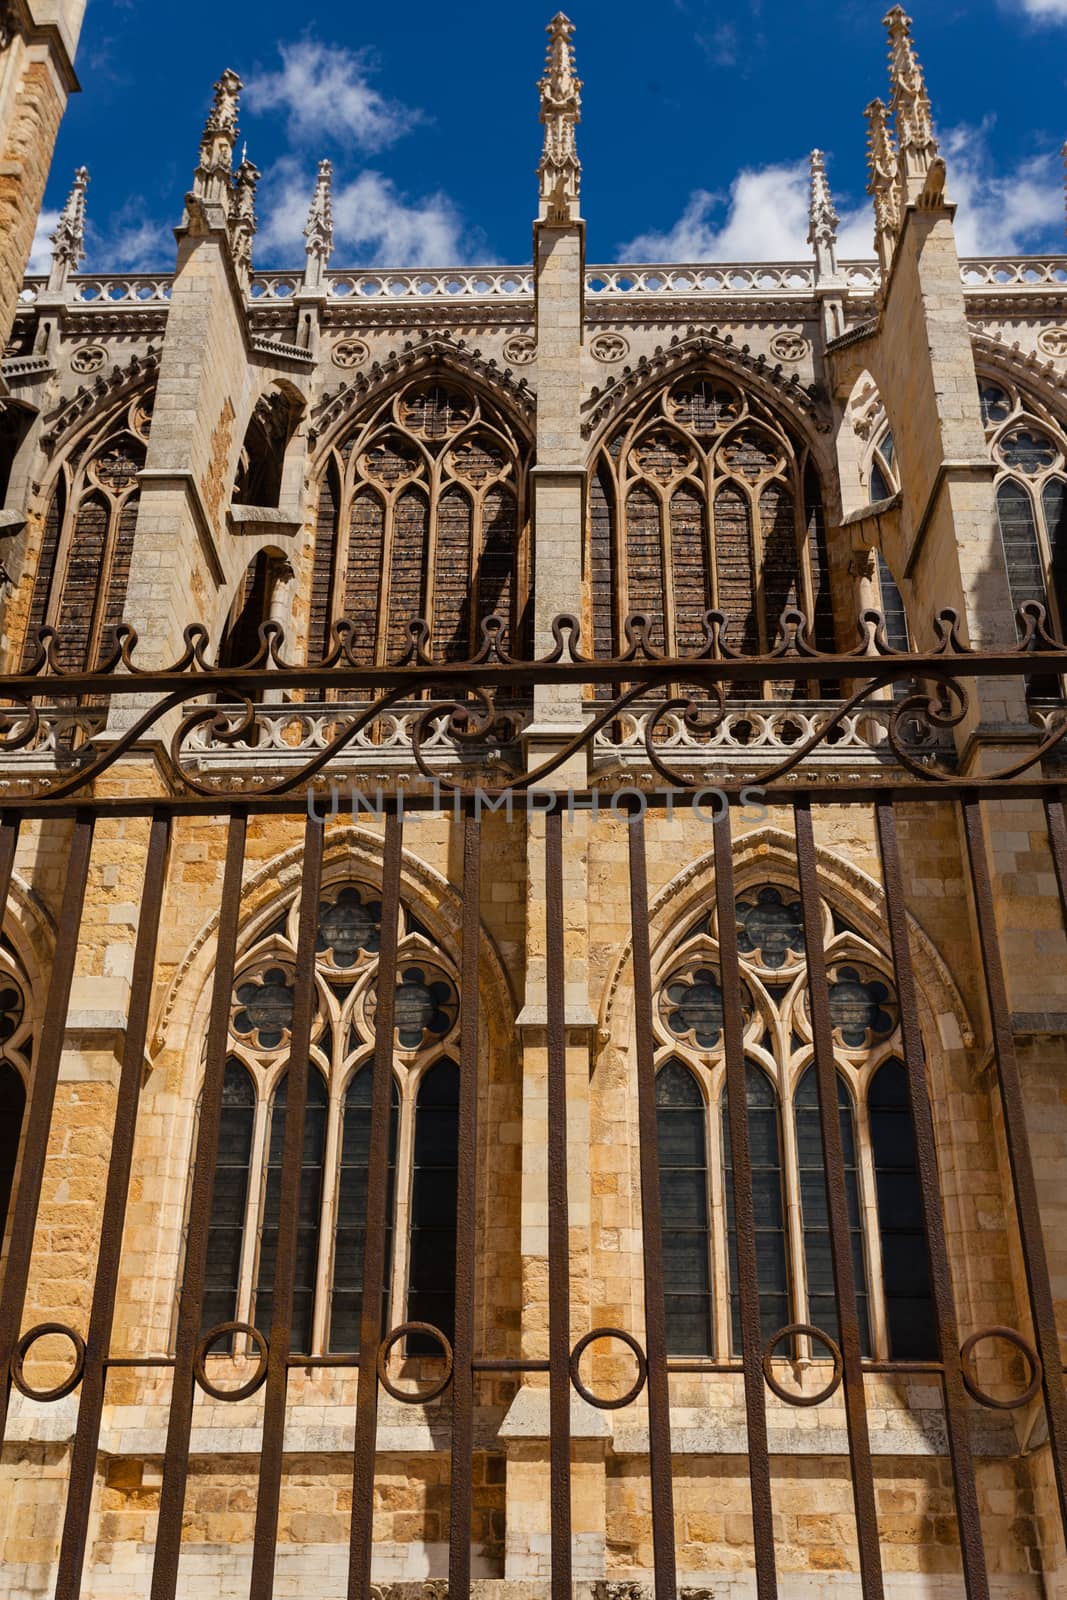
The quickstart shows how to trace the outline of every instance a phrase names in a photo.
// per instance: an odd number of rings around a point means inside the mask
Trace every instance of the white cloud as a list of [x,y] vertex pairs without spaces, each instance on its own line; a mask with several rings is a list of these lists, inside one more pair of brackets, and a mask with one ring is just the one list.
[[32,248],[27,268],[27,274],[33,276],[45,275],[50,271],[52,246],[50,240],[58,225],[60,217],[60,211],[41,211],[36,226]]
[[117,212],[112,215],[105,230],[95,227],[90,214],[87,230],[88,267],[90,271],[108,271],[119,270],[131,272],[174,271],[175,247],[172,227],[151,217],[143,196],[131,196]]
[[[764,261],[805,259],[808,255],[808,169],[806,161],[741,170],[726,195],[694,190],[680,218],[667,231],[645,233],[620,247],[621,258],[636,261]],[[948,166],[948,193],[957,204],[956,235],[961,256],[1011,252],[1040,246],[1042,240],[1060,231],[1063,201],[1057,160],[1050,154],[1027,159],[1007,174],[995,172],[989,150],[987,123],[977,128],[960,127],[945,133],[942,143]],[[873,255],[873,219],[868,200],[850,208],[838,201],[841,218],[838,247],[841,259],[858,259]]]
[[[376,171],[366,170],[347,183],[334,183],[332,196],[335,240],[335,264],[397,267],[458,265],[468,258],[464,242],[467,235],[456,208],[446,195],[438,193],[412,200],[398,191],[393,182]],[[303,259],[303,226],[314,182],[310,174],[301,172],[293,158],[284,158],[265,178],[259,193],[266,200],[256,244],[257,260],[265,262],[272,256],[291,262]]]
[[1009,0],[1008,9],[1018,9],[1024,15],[1038,22],[1048,22],[1053,23],[1067,21],[1067,0]]
[[363,150],[379,150],[397,139],[423,118],[419,112],[387,99],[367,81],[373,65],[366,54],[311,40],[279,44],[283,64],[280,71],[255,74],[245,86],[242,103],[254,116],[280,110],[286,114],[288,135],[292,143],[319,143],[327,139],[343,145],[351,142]]

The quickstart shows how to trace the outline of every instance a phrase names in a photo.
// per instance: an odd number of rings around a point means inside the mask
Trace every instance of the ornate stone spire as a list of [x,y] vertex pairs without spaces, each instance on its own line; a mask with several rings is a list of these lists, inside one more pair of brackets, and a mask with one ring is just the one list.
[[879,98],[867,105],[865,113],[868,126],[868,163],[869,179],[867,191],[873,198],[875,219],[875,247],[883,272],[887,272],[891,263],[900,226],[901,216],[897,152],[889,125],[887,108]]
[[911,20],[900,5],[895,5],[885,16],[884,23],[889,33],[889,58],[892,95],[890,109],[894,117],[902,195],[905,202],[918,200],[923,193],[931,167],[939,158],[939,147],[933,131],[930,100],[911,35]]
[[317,179],[304,232],[306,243],[306,263],[304,277],[305,286],[319,288],[333,249],[333,219],[331,193],[332,164],[328,159],[319,162]]
[[233,153],[238,133],[237,120],[239,95],[243,85],[236,73],[227,68],[215,86],[212,108],[208,116],[201,139],[198,165],[195,171],[193,189],[186,201],[191,220],[212,227],[225,226],[230,217]]
[[234,263],[243,285],[247,288],[252,270],[252,242],[257,229],[255,206],[256,189],[260,178],[260,171],[244,155],[232,186],[230,205],[230,234]]
[[85,231],[86,191],[89,180],[88,168],[82,166],[75,171],[73,185],[59,219],[56,231],[50,236],[53,247],[49,289],[62,289],[70,275],[78,269],[85,257],[84,241]]
[[817,277],[834,276],[837,269],[836,254],[837,230],[840,219],[835,209],[827,178],[824,152],[814,148],[810,154],[809,226],[808,241],[815,251]]
[[566,224],[579,219],[580,168],[574,130],[580,119],[580,92],[582,85],[575,73],[575,59],[571,41],[575,27],[562,12],[556,15],[546,30],[549,36],[545,73],[538,85],[541,99],[540,120],[545,129],[543,156],[538,169],[540,181],[541,220]]

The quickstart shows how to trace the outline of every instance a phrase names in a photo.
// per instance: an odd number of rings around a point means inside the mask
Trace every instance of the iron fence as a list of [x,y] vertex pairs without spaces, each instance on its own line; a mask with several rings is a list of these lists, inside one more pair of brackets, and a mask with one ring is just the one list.
[[[56,815],[72,821],[62,901],[34,1070],[0,1300],[0,1438],[13,1387],[41,1401],[79,1393],[55,1590],[58,1600],[81,1595],[108,1378],[118,1367],[169,1367],[173,1374],[151,1584],[151,1600],[174,1600],[178,1577],[196,1391],[227,1401],[265,1390],[249,1595],[264,1600],[274,1593],[289,1372],[310,1362],[291,1348],[300,1179],[314,1002],[312,969],[325,840],[315,799],[353,749],[374,766],[374,742],[359,737],[405,704],[408,765],[390,768],[384,799],[378,997],[363,1285],[382,1285],[386,1250],[390,1084],[405,813],[447,804],[462,822],[461,1037],[454,1339],[435,1329],[451,1411],[449,1593],[470,1593],[476,1390],[484,1374],[546,1372],[550,1404],[551,1592],[555,1600],[572,1594],[571,1389],[595,1406],[618,1407],[646,1394],[656,1597],[677,1594],[670,1413],[670,1376],[696,1367],[668,1355],[660,1219],[646,826],[668,793],[714,786],[731,800],[757,780],[766,804],[793,808],[839,1335],[792,1325],[765,1342],[761,1328],[737,934],[732,916],[718,919],[740,1314],[743,1376],[756,1589],[761,1600],[778,1594],[766,1391],[803,1406],[843,1393],[863,1596],[876,1600],[884,1590],[839,1116],[813,819],[821,804],[873,807],[895,972],[939,1350],[923,1368],[941,1383],[966,1595],[982,1600],[989,1592],[968,1402],[1004,1405],[977,1385],[969,1359],[976,1343],[1001,1334],[1025,1354],[1031,1382],[1014,1406],[1042,1393],[1061,1515],[1067,1510],[1067,1408],[1053,1300],[983,826],[983,807],[1005,798],[1042,803],[1061,906],[1067,910],[1067,820],[1054,758],[1067,736],[1067,712],[1046,707],[1037,726],[1019,723],[1011,752],[965,770],[952,735],[967,727],[982,741],[980,681],[1049,678],[1067,670],[1067,647],[1047,634],[1040,606],[1022,607],[1019,647],[978,653],[963,646],[953,613],[940,613],[934,649],[903,656],[889,651],[879,614],[865,614],[855,650],[826,656],[809,645],[803,616],[786,612],[778,649],[758,659],[733,652],[723,617],[709,613],[702,649],[667,660],[650,645],[644,618],[629,619],[626,653],[609,661],[586,658],[575,618],[557,619],[554,648],[540,661],[513,660],[494,618],[473,661],[433,661],[425,623],[413,624],[407,658],[393,666],[361,665],[344,622],[320,667],[287,662],[280,630],[265,625],[257,657],[237,671],[212,668],[203,629],[189,629],[182,658],[164,669],[140,669],[133,630],[120,628],[112,656],[85,672],[62,673],[47,629],[30,673],[0,678],[0,902],[7,903],[21,825]],[[563,808],[546,797],[551,778],[641,703],[641,758],[597,779],[625,819],[628,842],[644,1295],[644,1330],[592,1328],[572,1346],[568,1200]],[[482,796],[496,803],[507,790],[520,814],[543,810],[547,969],[549,1329],[547,1360],[494,1360],[476,1348],[479,967]],[[1033,1334],[986,1326],[962,1338],[949,1259],[896,820],[901,805],[949,799],[962,819]],[[273,1308],[269,1335],[238,1323],[257,1351],[254,1375],[236,1391],[213,1386],[205,1355],[226,1329],[202,1335],[201,1320],[248,825],[261,814],[305,815],[296,970]],[[179,1313],[173,1349],[134,1357],[112,1347],[159,927],[175,820],[185,814],[216,815],[226,828],[226,847]],[[22,1325],[95,829],[109,815],[151,819],[88,1328]],[[318,1366],[357,1366],[348,1596],[369,1596],[379,1392],[423,1402],[392,1385],[384,1357],[411,1324],[381,1332],[381,1293],[364,1289],[359,1356],[315,1357]],[[743,752],[713,750],[715,731],[737,711],[736,691],[772,680],[810,699],[813,684],[840,688],[796,744],[748,771]],[[277,711],[279,693],[337,715],[340,726],[274,776],[244,758]],[[579,726],[549,758],[524,766],[514,707],[567,684],[586,694]],[[830,1382],[814,1397],[781,1385],[772,1358],[797,1333],[819,1339],[832,1355]],[[607,1336],[633,1351],[638,1377],[626,1397],[592,1392],[578,1370],[585,1347]],[[64,1333],[76,1356],[70,1378],[43,1394],[24,1370],[31,1347],[48,1331]],[[841,783],[823,757],[846,724],[854,745],[858,710],[878,706],[868,757]],[[715,897],[734,905],[734,843],[728,806],[714,818]],[[690,734],[683,762],[665,756],[665,727]],[[121,769],[128,781],[108,793],[99,780]],[[939,736],[915,742],[915,723]],[[593,804],[591,788],[568,803]]]

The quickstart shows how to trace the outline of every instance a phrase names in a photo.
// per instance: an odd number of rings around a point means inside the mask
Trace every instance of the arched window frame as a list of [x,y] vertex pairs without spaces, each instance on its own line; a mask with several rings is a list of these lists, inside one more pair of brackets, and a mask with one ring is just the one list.
[[[736,622],[727,637],[734,648],[766,652],[777,638],[779,606],[768,614],[763,577],[763,502],[768,489],[778,486],[790,495],[795,558],[795,603],[809,619],[809,628],[823,649],[834,649],[827,569],[817,575],[813,565],[813,544],[820,548],[820,561],[827,562],[821,498],[810,504],[818,477],[810,446],[752,391],[730,375],[699,364],[682,370],[641,398],[599,441],[590,466],[607,502],[608,541],[599,527],[595,494],[589,495],[585,544],[585,588],[590,597],[592,632],[598,656],[625,649],[624,622],[629,615],[650,611],[632,591],[628,507],[635,491],[651,495],[660,512],[657,543],[663,611],[650,616],[650,639],[670,654],[685,654],[700,646],[703,636],[681,639],[676,614],[676,593],[682,567],[674,563],[674,532],[670,506],[680,490],[690,492],[701,505],[705,609],[730,609],[723,604],[714,520],[716,500],[725,491],[738,495],[747,512],[752,568],[751,601],[756,637],[746,648]],[[701,383],[729,398],[730,409],[721,423],[701,428],[680,420],[676,412],[680,391]],[[748,433],[760,435],[773,462],[754,476],[725,460],[731,444]],[[658,472],[638,459],[641,444],[661,436],[682,445],[688,456],[673,472]],[[597,597],[605,582],[604,561],[610,567],[611,622]],[[755,692],[774,698],[776,686],[770,679]],[[810,684],[806,692],[816,698],[819,686]]]
[[[53,475],[45,501],[41,544],[38,552],[21,660],[26,667],[37,653],[36,632],[42,626],[57,627],[64,634],[62,611],[80,512],[94,496],[103,499],[107,512],[102,559],[85,640],[85,660],[96,661],[107,642],[108,627],[124,618],[126,582],[118,572],[119,543],[123,528],[123,514],[137,505],[140,489],[136,472],[124,473],[112,483],[100,468],[111,450],[128,440],[137,473],[143,467],[150,429],[154,394],[152,390],[137,393],[86,432],[69,449]],[[56,527],[50,536],[49,523],[54,507]]]
[[0,1216],[0,1267],[5,1258],[12,1214],[17,1195],[33,1074],[35,1041],[35,1007],[32,987],[23,965],[6,935],[0,935],[0,1065],[12,1072],[21,1086],[23,1098],[20,1126],[13,1144],[13,1159],[9,1173],[2,1175],[6,1188],[9,1177],[6,1217]]
[[[353,510],[358,498],[371,496],[381,509],[382,527],[378,589],[382,595],[371,640],[364,619],[359,619],[350,647],[364,664],[380,664],[396,658],[395,640],[390,639],[390,621],[402,628],[417,615],[427,618],[434,635],[434,602],[440,505],[450,492],[461,492],[471,504],[470,605],[467,641],[455,641],[455,654],[462,660],[480,647],[480,623],[499,605],[481,606],[480,583],[489,525],[484,512],[491,492],[500,488],[514,497],[515,529],[507,623],[512,653],[520,654],[532,579],[529,545],[529,491],[530,443],[508,414],[465,375],[444,366],[430,374],[422,373],[383,396],[333,438],[316,462],[319,508],[316,517],[313,589],[324,588],[328,594],[321,617],[313,594],[307,660],[319,661],[327,633],[337,619],[348,616],[345,589]],[[394,512],[402,495],[417,490],[427,502],[426,547],[418,576],[419,600],[413,611],[408,597],[394,604],[392,550],[395,539]],[[430,388],[461,396],[468,412],[463,421],[443,437],[432,437],[406,414],[404,407]],[[391,438],[400,440],[419,462],[417,472],[391,484],[367,471],[368,451]],[[456,450],[482,435],[502,454],[501,471],[480,482],[455,467]],[[331,540],[328,580],[320,540]],[[333,498],[332,513],[323,497]]]
[[[1053,567],[1053,530],[1048,527],[1045,500],[1046,487],[1053,481],[1062,482],[1067,495],[1067,434],[1062,423],[1046,409],[999,373],[994,376],[979,375],[979,392],[988,448],[997,470],[994,482],[994,495],[998,496],[1001,486],[1008,481],[1017,485],[1027,494],[1033,516],[1037,550],[1044,582],[1044,596],[1051,630],[1062,639],[1067,628],[1067,596],[1056,582]],[[1005,448],[1012,434],[1023,428],[1028,428],[1049,441],[1052,454],[1049,463],[1031,475],[1013,466],[1006,456]],[[1040,596],[1013,595],[1013,606],[1022,600]]]
[[[805,999],[807,988],[806,963],[802,953],[788,953],[783,967],[774,970],[742,952],[738,959],[748,997],[743,1032],[744,1056],[766,1074],[777,1092],[787,1262],[793,1321],[808,1322],[807,1276],[796,1130],[796,1093],[816,1054]],[[722,1034],[711,1047],[672,1031],[665,1019],[667,986],[681,973],[706,968],[719,972],[716,910],[709,911],[657,963],[653,1018],[656,1070],[675,1058],[691,1070],[707,1105],[709,1213],[714,1292],[713,1348],[716,1360],[736,1359],[731,1337],[722,1117],[725,1112],[726,1069]],[[876,1179],[867,1098],[873,1077],[887,1059],[904,1057],[898,1014],[889,1033],[854,1048],[835,1037],[834,1066],[852,1101],[870,1326],[870,1360],[889,1359]],[[862,981],[882,982],[895,995],[891,957],[861,929],[866,919],[850,910],[845,901],[822,899],[825,959],[830,976],[842,965],[860,968]],[[736,904],[767,888],[776,889],[787,904],[800,900],[796,884],[775,876],[738,875]],[[799,1341],[798,1355],[816,1360],[826,1359],[822,1346],[805,1338]]]
[[[311,1351],[299,1353],[323,1354],[329,1347],[335,1232],[340,1176],[340,1145],[345,1096],[354,1075],[374,1062],[373,1010],[378,964],[376,952],[359,958],[354,975],[342,982],[340,974],[352,968],[328,968],[328,952],[317,957],[315,978],[318,1010],[311,1043],[311,1068],[320,1072],[327,1086],[327,1114]],[[298,896],[259,915],[246,933],[237,961],[228,1054],[250,1073],[257,1094],[235,1321],[253,1322],[266,1186],[271,1117],[278,1088],[289,1067],[289,1035],[284,1030],[277,1043],[264,1048],[235,1030],[240,990],[280,968],[290,980],[295,966],[299,900]],[[419,917],[402,902],[397,967],[399,979],[414,966],[451,986],[452,997],[447,1004],[448,1026],[439,1037],[408,1046],[395,1035],[390,1069],[400,1097],[390,1292],[391,1323],[402,1323],[408,1295],[411,1197],[415,1111],[419,1086],[426,1072],[441,1058],[460,1059],[458,965],[452,952],[430,935]],[[381,890],[367,876],[347,874],[330,875],[322,886],[321,903],[334,903],[343,892],[356,890],[365,906],[380,902]],[[203,1085],[197,1091],[190,1149],[192,1170]],[[351,1027],[361,1030],[353,1043]]]

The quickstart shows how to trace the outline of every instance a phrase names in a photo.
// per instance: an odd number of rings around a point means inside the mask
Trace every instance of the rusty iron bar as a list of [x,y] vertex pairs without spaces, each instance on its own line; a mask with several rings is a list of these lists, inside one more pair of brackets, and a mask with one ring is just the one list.
[[276,1254],[262,1436],[250,1582],[250,1600],[272,1600],[283,1460],[294,1285],[296,1269],[311,1037],[316,1007],[315,966],[325,826],[308,816],[304,832],[293,1010],[286,1081],[285,1126],[280,1184],[279,1224]]
[[177,1590],[183,1514],[190,1455],[190,1439],[195,1393],[194,1363],[200,1335],[210,1221],[218,1153],[225,1067],[228,1054],[230,1013],[240,913],[247,821],[244,811],[236,808],[229,818],[216,947],[216,961],[207,1032],[205,1064],[175,1348],[175,1362],[163,1466],[158,1525],[150,1591],[151,1600],[174,1600]]
[[[1050,1446],[1063,1527],[1067,1530],[1067,1396],[1044,1235],[1031,1154],[1022,1084],[1012,1031],[1010,1008],[1000,947],[980,800],[964,801],[963,809],[974,904],[983,966],[1019,1232],[1036,1345],[1043,1367],[1043,1385]],[[1061,828],[1055,827],[1050,841],[1061,890],[1065,878]]]
[[[11,1363],[19,1339],[33,1252],[34,1233],[41,1195],[71,987],[77,952],[95,823],[94,815],[83,812],[74,823],[66,866],[66,876],[42,1027],[37,1051],[23,1143],[15,1209],[10,1228],[0,1308],[0,1443],[5,1438],[11,1386]],[[0,869],[6,870],[9,888],[15,845],[13,833],[4,833]]]
[[470,1592],[473,1498],[473,1452],[477,1170],[479,1031],[480,1025],[479,952],[481,885],[481,826],[472,804],[468,804],[462,827],[463,851],[463,905],[461,939],[460,1046],[460,1082],[458,1107],[455,1299],[452,1394],[449,1559],[449,1594],[461,1596]]
[[671,1451],[669,1378],[668,1374],[660,1180],[656,1106],[651,961],[644,814],[635,811],[628,820],[628,840],[636,1050],[635,1059],[638,1102],[642,1245],[648,1398],[648,1414],[655,1600],[674,1600],[677,1591]]
[[899,1003],[901,1031],[929,1261],[931,1287],[937,1326],[948,1445],[953,1472],[959,1537],[966,1592],[970,1600],[988,1600],[989,1590],[966,1396],[959,1359],[960,1336],[945,1233],[935,1133],[922,1037],[919,1022],[919,997],[913,969],[906,902],[895,811],[891,802],[881,801],[875,809],[887,919]]
[[109,1355],[119,1281],[123,1224],[127,1207],[161,911],[164,898],[172,819],[163,811],[153,817],[148,842],[131,981],[129,1009],[123,1049],[86,1349],[55,1590],[56,1600],[77,1600],[81,1590],[95,1483],[96,1463],[108,1367],[118,1364]]
[[352,1482],[353,1486],[347,1600],[369,1600],[373,1547],[373,1502],[378,1404],[378,1351],[382,1333],[395,1006],[400,903],[402,820],[396,807],[387,812],[383,853],[383,875],[371,1109],[369,1166]]
[[[816,803],[829,800],[838,806],[870,806],[885,798],[902,802],[933,799],[954,803],[970,797],[1045,801],[1061,793],[1062,781],[1059,777],[1027,780],[970,779],[930,782],[891,779],[878,783],[853,775],[846,786],[816,780],[760,785],[756,777],[734,778],[715,776],[715,787],[732,805],[746,804],[746,796],[758,789],[761,806],[790,806],[802,798]],[[249,816],[306,817],[310,798],[319,797],[314,787],[268,797],[250,790],[223,793],[214,799],[200,796],[176,796],[166,801],[171,817],[216,817],[222,809],[239,805]],[[75,820],[91,803],[78,800],[5,797],[0,804],[22,820]],[[402,781],[393,789],[382,791],[383,808],[401,804],[405,813],[450,809],[454,802],[462,805],[471,794],[405,791]],[[94,796],[90,807],[97,817],[150,818],[160,805],[157,792],[138,797]],[[546,812],[546,792],[539,790],[532,795],[505,785],[479,786],[474,802],[499,809],[508,797],[514,810]],[[684,787],[641,790],[648,811],[670,811],[692,798]],[[572,801],[575,810],[608,810],[603,791],[574,791]],[[339,808],[337,815],[357,814],[352,805]]]
[[749,1473],[758,1600],[774,1600],[778,1594],[764,1380],[754,1201],[748,1132],[746,1075],[731,832],[729,812],[724,810],[714,823],[715,894],[723,1002],[724,1042],[738,1277],[739,1282]]
[[863,1600],[883,1600],[884,1592],[861,1351],[837,1087],[816,855],[810,807],[804,800],[794,806],[796,846],[824,1165],[824,1174],[839,1335],[843,1365],[844,1395]]
[[572,1600],[572,1527],[571,1510],[569,1206],[567,1152],[566,1022],[565,933],[563,882],[562,812],[555,810],[545,816],[547,1092],[547,1156],[550,1440],[551,1600]]

